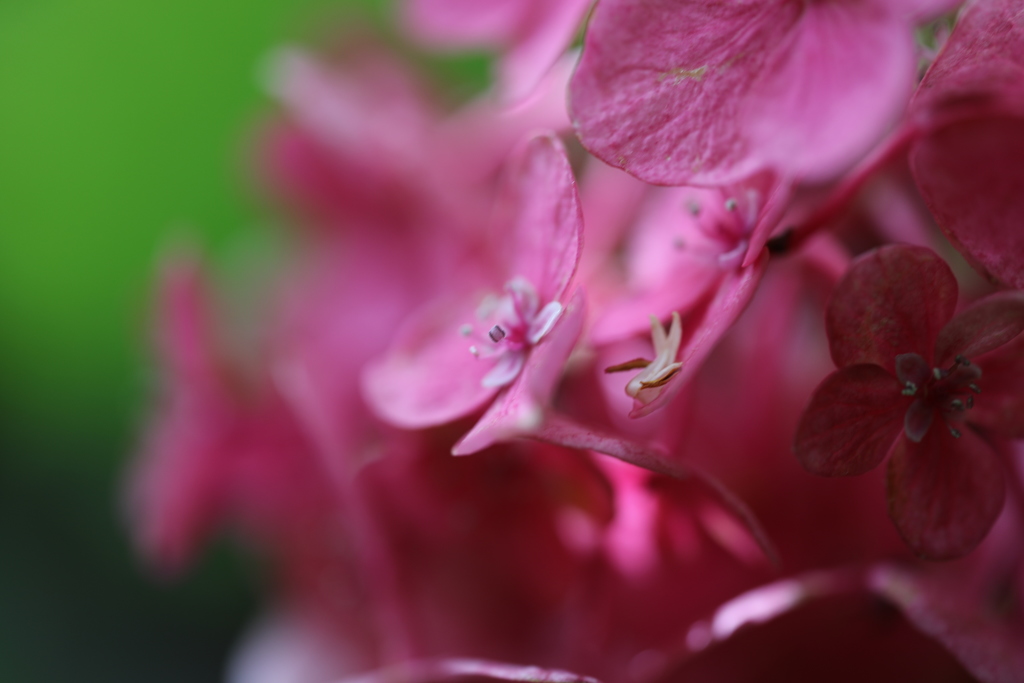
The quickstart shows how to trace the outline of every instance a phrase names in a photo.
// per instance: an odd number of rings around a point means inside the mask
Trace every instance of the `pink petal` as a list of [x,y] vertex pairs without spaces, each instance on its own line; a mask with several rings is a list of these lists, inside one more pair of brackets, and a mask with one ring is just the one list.
[[562,144],[553,134],[533,137],[526,145],[518,167],[513,172],[517,195],[517,211],[513,228],[514,234],[513,276],[523,276],[534,285],[542,303],[561,299],[575,272],[579,259],[583,226],[581,209],[574,176]]
[[1004,472],[994,450],[970,429],[962,429],[961,438],[955,438],[943,425],[935,423],[919,444],[903,438],[898,441],[888,468],[887,484],[889,503],[889,513],[901,535],[915,553],[926,559],[939,560],[960,557],[974,549],[987,534],[1002,509],[1005,492]]
[[537,345],[530,350],[523,369],[519,376],[495,401],[474,427],[456,443],[452,450],[454,455],[470,455],[499,442],[522,436],[527,436],[542,426],[544,411],[549,403],[569,357],[581,332],[586,312],[583,292],[577,289],[569,304],[550,333]]
[[732,326],[750,302],[764,273],[768,260],[768,254],[763,252],[758,261],[752,265],[729,273],[722,279],[717,292],[703,309],[686,318],[683,323],[684,338],[678,357],[683,364],[682,368],[669,382],[655,400],[645,405],[635,400],[630,418],[644,417],[669,404],[700,368],[707,357],[714,349],[720,339]]
[[935,363],[939,366],[947,366],[958,354],[971,359],[991,351],[1009,342],[1024,330],[1024,292],[1001,292],[978,301],[957,315],[941,332],[936,343]]
[[593,0],[542,0],[537,4],[541,9],[532,29],[511,48],[500,62],[498,74],[504,97],[511,102],[518,102],[533,92],[544,76],[571,44],[583,21],[584,16]]
[[794,445],[795,454],[804,468],[813,473],[825,476],[843,476],[863,474],[877,466],[887,455],[903,428],[904,414],[911,400],[901,394],[901,387],[895,378],[877,365],[861,364],[844,368],[829,375],[816,390],[798,425]]
[[462,49],[474,47],[496,47],[511,43],[517,33],[524,28],[529,18],[531,3],[527,0],[434,0],[406,0],[404,8],[404,21],[407,31],[423,42],[439,47]]
[[474,342],[460,334],[460,326],[475,321],[475,313],[472,307],[439,302],[420,311],[404,325],[391,349],[365,367],[361,379],[364,397],[371,408],[381,419],[403,428],[414,429],[443,424],[467,415],[483,407],[497,392],[496,388],[483,386],[483,380],[495,364],[493,359],[477,358],[468,350]]
[[836,289],[826,315],[826,324],[832,357],[838,367],[862,363],[871,363],[882,366],[895,375],[895,356],[906,353],[916,353],[931,363],[931,354],[936,337],[953,315],[958,293],[956,280],[947,264],[927,248],[897,245],[880,248],[857,259]]
[[823,177],[835,175],[864,153],[898,115],[912,87],[915,68],[913,42],[907,18],[888,11],[882,3],[794,2],[721,3],[711,6],[697,0],[605,0],[598,5],[590,22],[581,63],[570,87],[572,116],[584,145],[598,157],[649,182],[660,184],[718,184],[734,181],[764,168],[775,168],[789,177]]
[[978,604],[964,598],[962,587],[958,581],[944,577],[917,572],[890,565],[883,565],[873,571],[869,579],[873,588],[898,606],[905,616],[918,630],[942,644],[979,680],[1002,683],[1010,683],[1020,681],[1024,666],[1024,628],[1007,620],[1001,620],[979,608]]

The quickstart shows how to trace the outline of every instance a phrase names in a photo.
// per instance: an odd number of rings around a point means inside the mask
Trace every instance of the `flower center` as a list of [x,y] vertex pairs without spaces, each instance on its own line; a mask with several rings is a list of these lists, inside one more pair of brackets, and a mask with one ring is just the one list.
[[[470,353],[479,358],[497,358],[496,366],[480,381],[484,387],[500,387],[511,383],[521,371],[529,348],[541,341],[552,329],[563,311],[562,304],[554,300],[541,307],[536,289],[527,279],[518,276],[506,282],[503,295],[489,295],[481,303],[476,312],[477,324],[464,324],[460,330],[462,335],[475,341],[469,348]],[[483,335],[476,330],[487,330]]]
[[937,413],[953,436],[959,438],[961,432],[955,425],[963,421],[967,410],[973,408],[975,394],[981,393],[977,382],[982,375],[981,369],[962,356],[957,356],[950,368],[929,368],[925,360],[917,354],[902,354],[896,357],[897,377],[904,386],[902,394],[916,398],[908,408],[905,417],[905,433],[912,441],[920,442],[927,432]]

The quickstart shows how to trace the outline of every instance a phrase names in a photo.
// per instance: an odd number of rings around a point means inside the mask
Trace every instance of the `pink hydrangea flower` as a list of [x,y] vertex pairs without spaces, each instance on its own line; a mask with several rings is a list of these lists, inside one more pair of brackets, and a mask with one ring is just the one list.
[[801,463],[812,472],[827,476],[857,475],[876,467],[889,453],[888,484],[890,516],[911,548],[924,558],[941,559],[965,555],[983,539],[1001,509],[1004,495],[1003,470],[982,428],[1017,437],[1024,422],[1024,391],[1005,380],[1019,377],[1024,363],[1019,343],[1012,341],[1024,328],[1024,294],[1009,291],[984,298],[953,317],[959,287],[949,267],[929,249],[889,245],[858,259],[840,284],[828,309],[827,324],[831,352],[838,369],[819,385],[797,429],[794,448]]
[[590,21],[581,62],[571,85],[571,113],[582,142],[595,156],[655,184],[723,184],[769,169],[789,177],[820,180],[834,177],[858,158],[897,120],[911,93],[915,80],[916,56],[911,28],[922,16],[950,8],[951,2],[912,0],[867,0],[862,2],[773,0],[711,4],[694,0],[600,0]]
[[[574,179],[560,142],[548,135],[529,140],[514,178],[513,216],[507,253],[495,253],[501,280],[457,283],[460,296],[432,303],[415,315],[386,354],[369,365],[363,376],[363,389],[368,402],[383,420],[410,429],[442,424],[470,414],[494,401],[489,411],[456,448],[457,452],[470,453],[516,433],[527,433],[539,427],[543,409],[581,330],[584,311],[582,294],[570,287],[579,258],[582,221]],[[480,294],[480,285],[494,289]]]

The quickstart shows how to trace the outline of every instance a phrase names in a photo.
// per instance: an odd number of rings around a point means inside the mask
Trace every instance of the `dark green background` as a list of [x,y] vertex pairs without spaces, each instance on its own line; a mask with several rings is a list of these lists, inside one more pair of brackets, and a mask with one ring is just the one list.
[[[287,40],[308,40],[326,15],[344,24],[350,8],[315,0],[0,0],[0,681],[219,681],[226,651],[257,610],[258,580],[241,554],[222,541],[182,583],[164,586],[147,576],[131,550],[117,504],[121,473],[137,437],[149,373],[146,327],[155,262],[174,235],[189,231],[220,260],[266,219],[246,188],[243,159],[247,135],[270,108],[258,85],[258,66],[271,47]],[[375,17],[386,14],[377,2],[362,1]]]

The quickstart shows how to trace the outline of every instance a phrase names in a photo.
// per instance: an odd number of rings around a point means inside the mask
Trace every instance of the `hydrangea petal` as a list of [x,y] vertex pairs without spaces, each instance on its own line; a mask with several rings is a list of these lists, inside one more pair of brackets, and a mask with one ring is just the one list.
[[887,483],[890,516],[904,539],[915,553],[926,559],[939,560],[960,557],[974,549],[987,534],[1002,509],[1005,492],[1004,471],[993,449],[970,429],[963,429],[960,438],[954,438],[941,424],[934,424],[919,444],[906,439],[900,439],[888,466]]
[[452,451],[454,455],[468,455],[482,450],[495,443],[519,436],[526,436],[542,426],[544,413],[582,329],[585,316],[585,303],[582,290],[576,290],[568,305],[549,334],[531,350],[522,371],[517,378],[494,402],[474,427],[455,444]]
[[973,358],[989,352],[1009,342],[1024,330],[1024,292],[1002,292],[982,299],[958,314],[941,332],[936,343],[935,361],[938,366],[946,366],[958,355]]
[[870,362],[895,373],[895,359],[899,354],[916,353],[930,363],[936,337],[953,315],[958,295],[958,288],[954,275],[946,263],[929,249],[902,245],[880,248],[857,259],[836,289],[826,315],[826,326],[833,360],[838,367]]
[[829,375],[815,391],[810,404],[801,418],[794,442],[794,452],[804,468],[813,473],[826,476],[842,476],[863,474],[877,466],[886,456],[903,429],[904,413],[910,401],[901,394],[901,387],[895,378],[877,365],[860,364],[844,368]]
[[691,0],[603,0],[592,15],[580,66],[570,86],[572,116],[584,146],[603,160],[653,184],[718,184],[734,181],[766,167],[797,177],[829,177],[854,162],[897,116],[913,85],[915,64],[912,38],[906,17],[891,12],[881,3],[796,2],[772,1],[712,4]]
[[628,417],[635,418],[644,417],[669,404],[696,373],[722,337],[729,330],[749,304],[755,293],[767,266],[768,254],[763,252],[761,257],[749,267],[730,272],[722,279],[717,292],[706,305],[694,315],[688,316],[683,323],[684,340],[677,359],[682,363],[682,369],[672,377],[657,396],[648,404],[636,400]]
[[518,207],[514,225],[514,250],[512,274],[524,277],[535,286],[541,303],[560,300],[574,274],[579,261],[582,235],[582,216],[575,179],[562,143],[552,135],[541,135],[533,138],[526,143],[520,166],[515,172]]
[[400,333],[396,344],[381,357],[367,365],[362,374],[361,381],[364,396],[371,408],[381,419],[404,428],[415,429],[443,424],[469,414],[483,407],[497,392],[498,388],[484,386],[483,381],[494,365],[494,360],[475,357],[470,351],[471,341],[460,334],[460,326],[474,319],[474,311],[468,306],[451,306],[444,302],[423,309],[411,318]]

